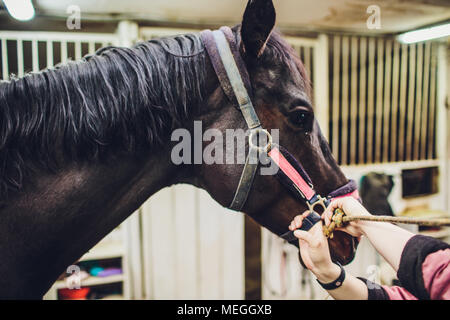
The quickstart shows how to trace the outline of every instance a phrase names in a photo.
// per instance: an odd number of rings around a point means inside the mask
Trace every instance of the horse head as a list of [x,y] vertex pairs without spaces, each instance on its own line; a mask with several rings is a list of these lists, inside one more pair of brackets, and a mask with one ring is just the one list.
[[[278,31],[274,30],[276,13],[272,1],[266,0],[249,1],[243,17],[242,24],[233,28],[228,37],[238,51],[243,65],[237,64],[248,76],[247,88],[251,94],[251,99],[262,126],[270,132],[277,130],[278,143],[299,161],[311,179],[316,192],[321,195],[327,195],[347,184],[347,180],[333,157],[326,139],[322,134],[318,123],[315,117],[309,80],[301,61],[290,45],[283,39]],[[292,196],[274,175],[256,174],[247,198],[241,209],[258,223],[278,235],[285,233],[292,218],[308,209],[305,201]],[[205,111],[199,119],[204,123],[203,129],[212,129],[227,135],[229,129],[247,129],[247,125],[241,112],[236,106],[236,102],[226,91],[219,81],[214,62],[215,57],[211,57],[211,61],[207,64],[209,91]],[[204,164],[196,167],[194,184],[207,190],[213,198],[224,206],[229,206],[232,201],[242,173],[243,164],[227,163]],[[330,248],[333,259],[345,264],[353,259],[357,244],[357,240],[344,232],[337,232],[330,242]],[[224,154],[231,152],[238,154],[241,150],[234,150],[235,146],[225,145],[222,150]],[[241,145],[236,148],[247,148]]]

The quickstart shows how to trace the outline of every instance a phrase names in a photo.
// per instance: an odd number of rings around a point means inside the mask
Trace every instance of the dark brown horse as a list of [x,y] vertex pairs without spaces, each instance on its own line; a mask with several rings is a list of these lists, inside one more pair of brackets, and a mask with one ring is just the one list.
[[[199,35],[187,35],[141,43],[133,48],[106,48],[82,60],[0,84],[0,298],[41,298],[63,271],[123,221],[153,194],[164,187],[179,183],[188,183],[207,190],[214,199],[226,207],[230,204],[242,170],[242,165],[233,164],[211,165],[175,165],[171,160],[171,151],[175,143],[170,140],[171,132],[178,127],[193,131],[193,120],[202,121],[204,130],[214,128],[220,130],[246,128],[243,117],[223,92]],[[275,13],[272,1],[250,0],[242,24],[233,30],[250,76],[255,108],[265,129],[280,129],[280,143],[301,161],[319,193],[325,195],[348,182],[335,161],[314,117],[308,80],[301,62],[286,42],[274,31]],[[290,196],[275,177],[257,175],[243,211],[276,234],[284,233],[293,217],[306,209],[305,204]],[[338,232],[331,242],[332,257],[347,264],[354,256],[353,237]]]

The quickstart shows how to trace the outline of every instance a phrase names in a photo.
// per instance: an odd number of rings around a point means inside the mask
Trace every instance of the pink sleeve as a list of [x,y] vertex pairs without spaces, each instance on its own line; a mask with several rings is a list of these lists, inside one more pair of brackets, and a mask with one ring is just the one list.
[[429,293],[431,299],[437,299],[450,300],[450,249],[446,249],[444,250],[440,250],[428,255],[422,265],[422,271],[424,284],[426,289]]
[[404,288],[397,286],[391,286],[393,287],[383,285],[382,287],[388,296],[390,301],[391,300],[418,300],[417,298]]

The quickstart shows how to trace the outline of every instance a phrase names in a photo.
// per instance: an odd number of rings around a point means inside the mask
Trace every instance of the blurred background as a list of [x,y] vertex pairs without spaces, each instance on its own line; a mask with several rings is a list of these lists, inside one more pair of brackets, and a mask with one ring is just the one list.
[[[318,0],[312,1],[290,0],[275,0],[278,27],[299,54],[312,80],[317,116],[334,154],[347,176],[358,181],[364,204],[372,213],[428,217],[447,216],[449,211],[449,159],[448,138],[450,79],[449,35],[450,31],[450,2],[446,0]],[[68,270],[47,294],[46,299],[325,299],[327,295],[316,283],[315,279],[298,262],[298,250],[256,225],[242,214],[234,213],[219,206],[205,192],[185,184],[159,191],[123,224],[91,250],[78,262],[83,279],[67,279],[75,270]],[[81,57],[107,45],[131,46],[139,41],[240,23],[247,0],[126,0],[0,0],[1,78],[7,80],[12,73],[18,76]],[[386,284],[396,284],[396,274],[364,239],[354,261],[346,268],[353,274]],[[403,227],[449,241],[450,231],[446,228]],[[81,282],[82,290],[68,290],[70,281]]]

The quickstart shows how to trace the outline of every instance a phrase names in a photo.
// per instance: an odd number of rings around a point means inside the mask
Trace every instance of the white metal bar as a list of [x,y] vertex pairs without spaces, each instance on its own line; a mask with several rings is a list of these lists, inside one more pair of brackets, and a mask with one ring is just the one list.
[[50,41],[46,41],[46,45],[47,61],[47,68],[49,68],[53,66],[54,64],[53,47],[53,42],[49,40]]
[[36,40],[32,40],[32,68],[33,72],[38,72],[39,70],[39,57],[38,48],[38,44]]
[[75,44],[75,60],[80,60],[82,57],[82,52],[81,43],[80,41],[76,41]]
[[61,45],[61,63],[66,63],[68,58],[67,41],[62,41],[60,45]]
[[88,44],[88,50],[89,54],[94,54],[96,50],[95,49],[95,43],[94,41],[90,41]]
[[[189,33],[196,33],[202,31],[199,29],[184,29],[174,28],[154,27],[143,27],[139,28],[139,38],[146,40],[148,40],[152,39],[156,37],[161,37],[177,35]],[[297,38],[293,37],[292,38],[293,42],[291,43],[295,44],[294,42],[299,40]],[[284,38],[289,41],[289,36],[288,38]]]
[[17,55],[18,75],[19,77],[23,77],[24,73],[24,68],[23,49],[23,41],[19,39],[18,41],[17,39]]
[[8,57],[7,42],[6,38],[1,38],[2,54],[2,74],[3,80],[8,80],[9,78],[9,72]]
[[78,33],[56,32],[48,32],[26,31],[27,32],[19,31],[0,31],[0,38],[4,38],[10,40],[15,40],[20,39],[24,41],[30,41],[34,40],[39,41],[53,41],[57,42],[64,41],[72,42],[79,41],[86,42],[90,41],[99,42],[114,42],[117,38],[117,34],[99,33]]

